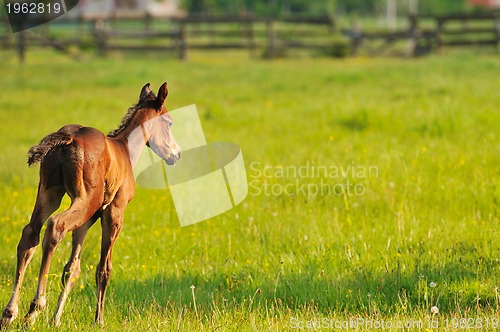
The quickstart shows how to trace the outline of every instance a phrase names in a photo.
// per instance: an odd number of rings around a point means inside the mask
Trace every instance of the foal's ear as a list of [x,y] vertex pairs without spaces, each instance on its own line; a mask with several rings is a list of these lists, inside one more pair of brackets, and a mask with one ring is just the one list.
[[139,98],[140,101],[144,101],[151,93],[152,92],[150,87],[150,83],[147,83],[142,89]]
[[168,94],[168,89],[166,81],[159,89],[157,97],[157,101],[158,101],[160,105],[164,105],[163,104]]

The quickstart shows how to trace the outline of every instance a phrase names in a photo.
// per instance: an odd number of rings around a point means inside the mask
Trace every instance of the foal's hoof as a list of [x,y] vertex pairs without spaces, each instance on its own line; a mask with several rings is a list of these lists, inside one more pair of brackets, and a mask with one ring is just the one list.
[[3,311],[2,316],[2,318],[0,322],[0,329],[2,329],[9,325],[17,316],[17,312],[13,312],[11,309],[7,309],[7,308]]
[[58,318],[55,314],[50,320],[49,323],[54,327],[58,327],[61,325],[61,321],[59,316]]
[[0,322],[0,330],[1,330],[8,326],[15,318],[13,317],[7,317],[3,316]]
[[29,327],[33,326],[39,313],[38,311],[34,311],[36,312],[31,312],[25,315],[22,323],[24,327]]
[[0,330],[2,330],[7,327],[10,323],[10,321],[6,318],[2,318],[0,321]]

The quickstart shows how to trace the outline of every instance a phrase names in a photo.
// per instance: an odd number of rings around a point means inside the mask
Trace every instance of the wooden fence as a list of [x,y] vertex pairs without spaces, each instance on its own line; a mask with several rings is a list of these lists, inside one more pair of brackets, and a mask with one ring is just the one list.
[[[374,32],[363,32],[355,22],[351,29],[342,29],[342,33],[350,39],[352,54],[357,54],[363,46],[369,54],[379,54],[394,44],[402,41],[407,43],[404,53],[408,56],[417,56],[435,51],[439,51],[446,47],[469,46],[491,46],[500,47],[500,11],[480,14],[456,14],[436,16],[409,16],[407,27],[399,30]],[[422,21],[426,21],[425,27]],[[429,27],[429,23],[434,26]]]
[[[89,47],[96,48],[101,56],[116,50],[157,51],[168,52],[182,59],[187,59],[190,50],[199,49],[246,49],[253,58],[259,53],[269,58],[280,57],[289,49],[325,50],[330,53],[342,34],[350,43],[346,46],[354,56],[364,51],[368,54],[383,54],[394,44],[400,42],[406,43],[404,54],[408,56],[416,56],[447,47],[477,45],[500,46],[500,12],[492,12],[487,14],[408,17],[406,28],[390,31],[362,31],[356,23],[349,29],[337,29],[334,16],[293,16],[276,18],[258,17],[252,15],[230,16],[211,16],[203,15],[180,18],[162,18],[140,15],[96,17],[82,17],[76,20],[58,19],[37,29],[13,34],[5,31],[10,31],[6,21],[2,22],[4,32],[0,34],[0,46],[4,49],[16,49],[22,61],[27,48],[35,46],[49,47],[73,56],[78,56],[74,49]],[[428,22],[433,22],[433,26],[429,26]]]
[[[272,58],[280,55],[283,49],[290,48],[299,48],[310,49],[325,46],[325,41],[333,36],[335,32],[333,18],[327,16],[303,17],[285,17],[278,19],[255,17],[251,15],[237,16],[211,16],[190,16],[186,18],[172,19],[164,23],[164,31],[153,31],[149,23],[149,28],[142,31],[112,28],[112,24],[104,24],[100,29],[97,23],[94,32],[97,46],[102,54],[112,50],[140,49],[144,50],[154,48],[174,50],[182,60],[187,58],[189,50],[198,49],[210,50],[217,49],[247,49],[253,58],[258,49],[263,49],[268,57]],[[149,40],[158,40],[163,38],[164,40],[149,47],[144,44]],[[128,20],[121,18],[122,24]]]
[[493,12],[488,14],[480,14],[470,15],[460,14],[443,16],[439,16],[435,18],[437,26],[436,33],[437,44],[438,48],[449,46],[459,46],[482,45],[499,46],[500,38],[500,12]]

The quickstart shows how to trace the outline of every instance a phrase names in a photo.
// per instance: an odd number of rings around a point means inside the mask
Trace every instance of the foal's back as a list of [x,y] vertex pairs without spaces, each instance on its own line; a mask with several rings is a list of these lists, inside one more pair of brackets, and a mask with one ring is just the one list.
[[[72,124],[63,127],[56,132],[46,136],[39,145],[31,149],[49,149],[42,158],[41,167],[41,178],[47,178],[46,187],[59,186],[64,187],[64,191],[73,199],[82,196],[86,193],[92,192],[92,205],[100,207],[110,203],[120,185],[126,184],[130,181],[125,181],[133,176],[128,160],[128,152],[125,146],[114,139],[108,137],[95,128]],[[50,147],[44,147],[44,141],[46,145]]]

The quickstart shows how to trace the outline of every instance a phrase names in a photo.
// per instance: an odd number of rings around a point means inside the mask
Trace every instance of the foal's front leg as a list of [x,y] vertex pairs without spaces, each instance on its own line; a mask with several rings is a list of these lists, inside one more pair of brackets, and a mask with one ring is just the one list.
[[102,229],[101,258],[96,270],[97,300],[97,305],[95,319],[96,323],[103,325],[104,323],[104,306],[107,286],[108,286],[112,269],[112,252],[114,244],[122,228],[124,213],[124,207],[118,206],[115,201],[104,211],[101,219]]

